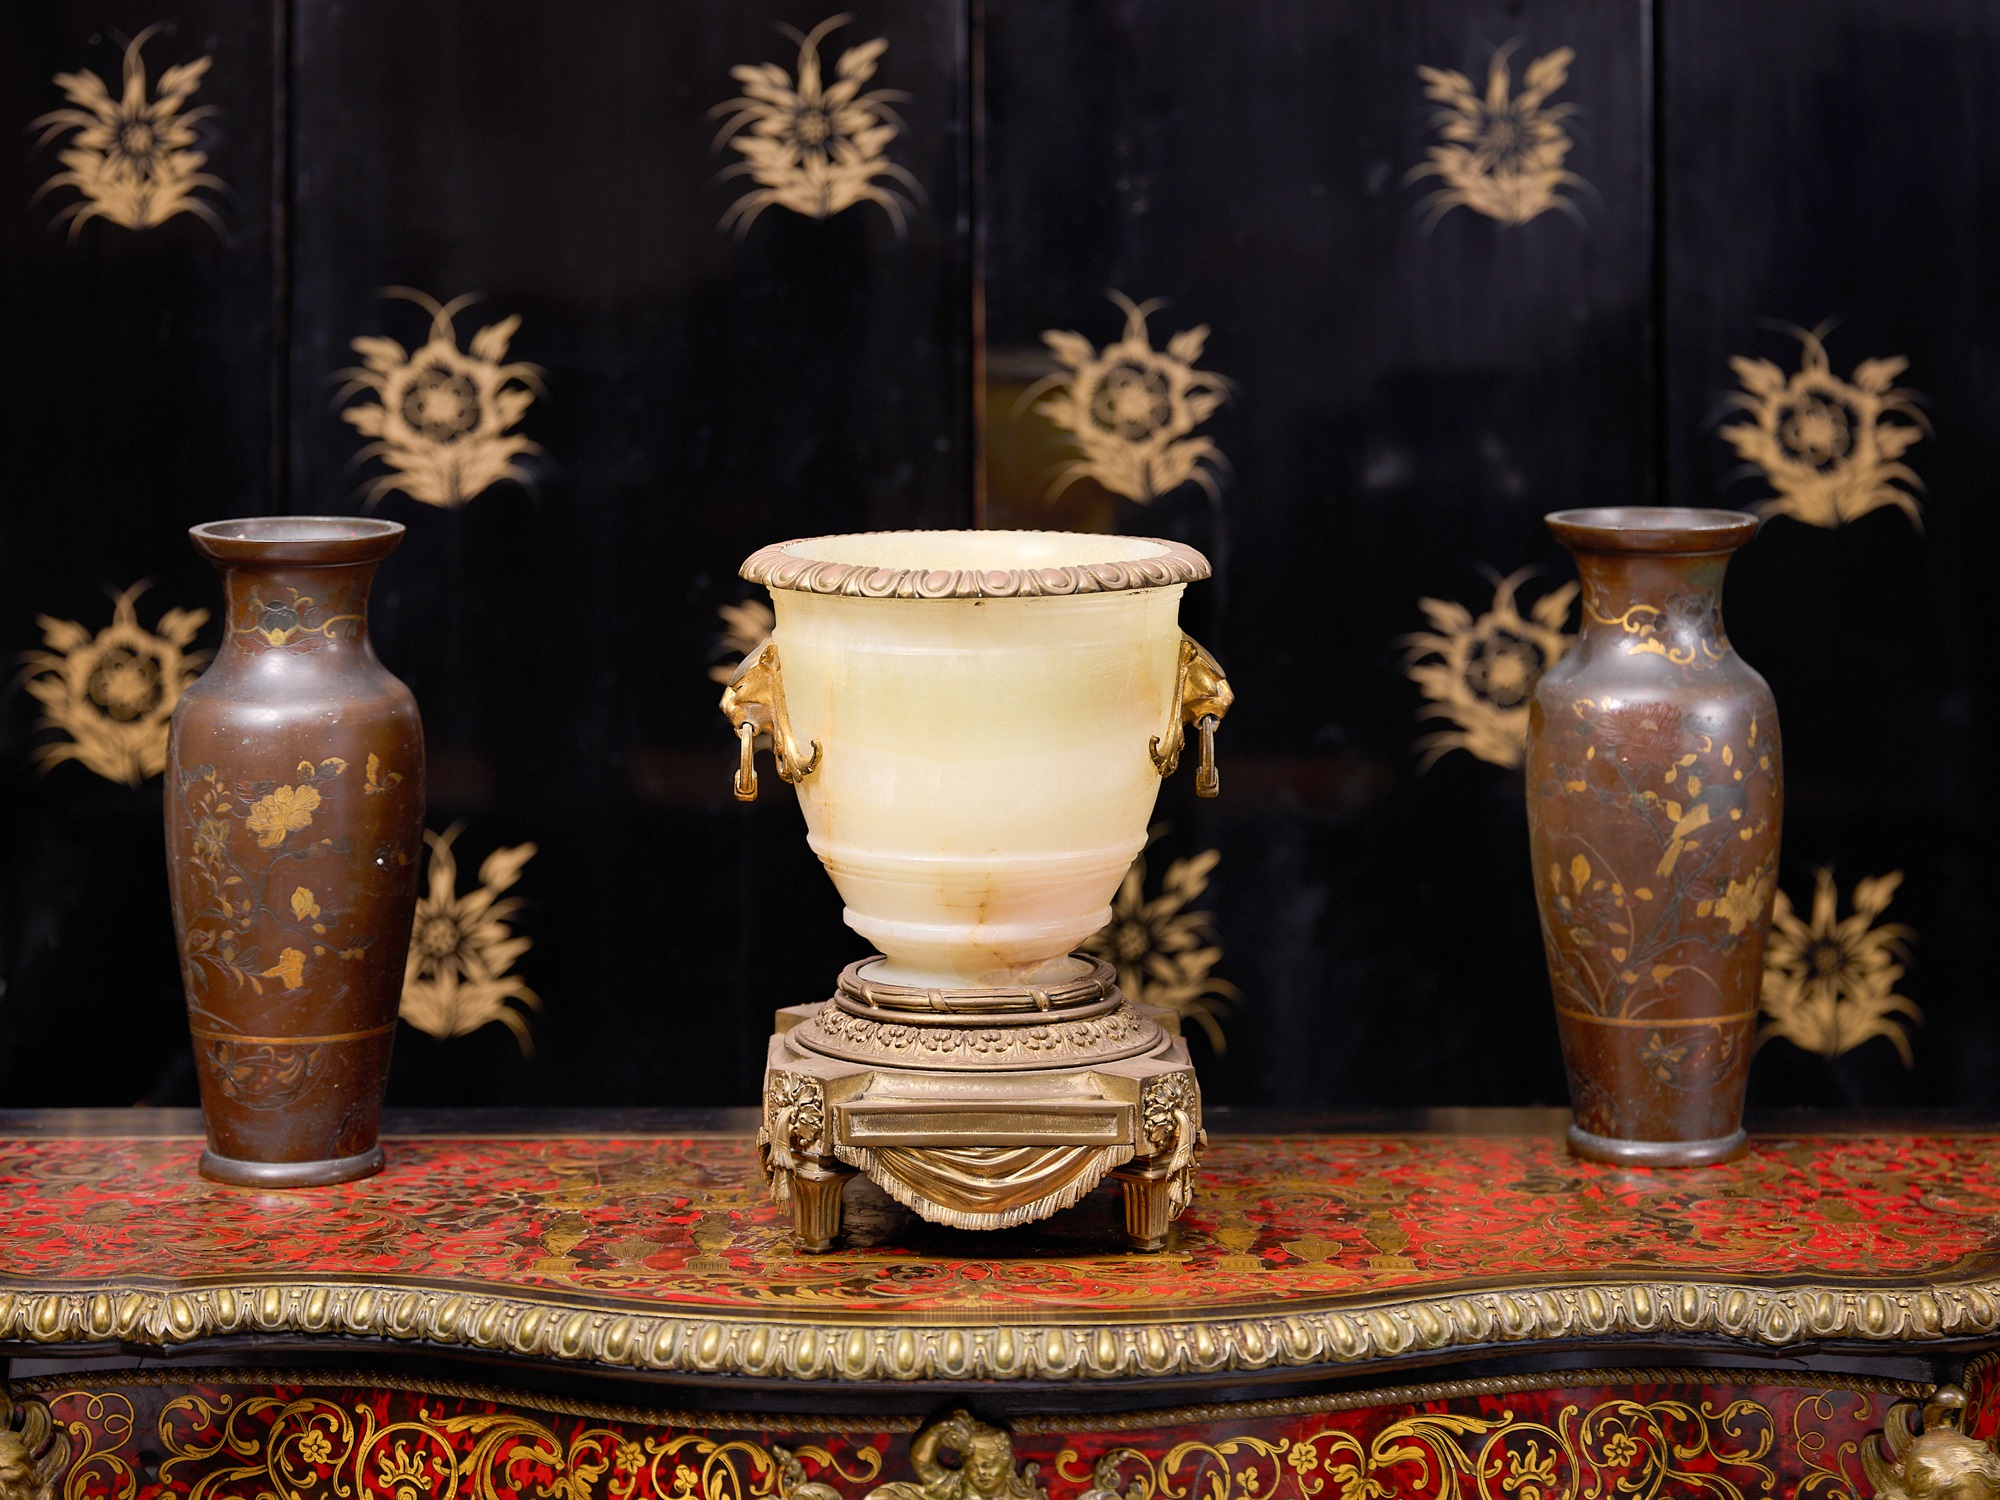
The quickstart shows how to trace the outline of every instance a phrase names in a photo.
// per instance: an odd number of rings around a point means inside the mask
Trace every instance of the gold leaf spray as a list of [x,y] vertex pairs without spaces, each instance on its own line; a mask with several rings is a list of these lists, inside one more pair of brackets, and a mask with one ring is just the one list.
[[509,1028],[525,1056],[533,1056],[532,1039],[526,1017],[516,1005],[539,1012],[542,1001],[511,968],[532,945],[531,939],[514,935],[509,923],[521,903],[501,896],[517,883],[522,869],[538,850],[534,843],[495,849],[479,866],[479,886],[460,896],[456,860],[451,848],[464,827],[455,823],[444,834],[424,833],[431,850],[427,889],[416,908],[401,1003],[400,1018],[439,1040],[465,1035],[493,1022]]
[[58,158],[66,169],[48,178],[35,197],[61,187],[75,187],[83,198],[60,212],[56,222],[69,221],[72,239],[94,217],[134,230],[153,227],[181,213],[191,213],[219,230],[222,222],[198,191],[224,187],[220,179],[203,171],[207,158],[196,146],[194,126],[215,113],[211,107],[182,109],[213,61],[207,55],[163,71],[157,93],[149,96],[141,48],[163,28],[155,24],[134,37],[123,53],[123,91],[115,99],[96,72],[56,73],[54,80],[74,108],[57,109],[35,119],[30,126],[44,130],[37,146],[74,131]]
[[1907,1067],[1914,1063],[1905,1018],[1922,1020],[1918,1006],[1894,990],[1903,977],[1910,929],[1900,923],[1878,923],[1903,878],[1901,871],[1856,882],[1849,916],[1838,916],[1839,893],[1831,870],[1817,871],[1810,919],[1801,919],[1782,890],[1776,893],[1772,930],[1766,950],[1761,1003],[1767,1021],[1759,1041],[1778,1038],[1825,1057],[1838,1056],[1877,1036],[1891,1041]]
[[1510,56],[1517,42],[1496,49],[1489,63],[1485,93],[1481,96],[1463,72],[1418,66],[1426,97],[1445,106],[1431,118],[1441,142],[1429,148],[1428,160],[1408,173],[1409,182],[1436,175],[1445,183],[1422,203],[1431,225],[1460,205],[1506,225],[1524,225],[1555,207],[1574,213],[1574,205],[1560,190],[1586,183],[1563,166],[1572,143],[1563,123],[1574,113],[1571,104],[1549,105],[1548,97],[1564,84],[1575,53],[1562,47],[1527,64],[1520,93],[1513,94]]
[[[1083,945],[1083,949],[1115,965],[1120,989],[1135,1003],[1170,1009],[1201,1027],[1218,1055],[1227,1048],[1221,1021],[1241,993],[1233,984],[1212,975],[1223,954],[1211,913],[1185,909],[1208,889],[1209,877],[1221,857],[1219,849],[1212,849],[1169,863],[1157,895],[1147,896],[1147,868],[1144,853],[1134,859],[1113,902],[1111,922]],[[1152,829],[1149,844],[1167,832],[1164,824]]]
[[888,43],[879,37],[843,51],[834,65],[834,81],[826,83],[817,46],[832,31],[853,20],[848,13],[826,19],[805,35],[786,25],[776,28],[798,44],[797,79],[776,63],[735,66],[730,73],[742,86],[742,94],[715,107],[709,115],[725,119],[713,147],[730,146],[744,158],[720,174],[724,179],[748,175],[758,186],[735,200],[719,224],[742,235],[767,207],[780,207],[810,218],[824,219],[866,201],[882,207],[901,236],[911,201],[878,179],[889,179],[921,198],[922,188],[911,174],[884,154],[903,124],[890,104],[907,101],[909,95],[895,90],[863,91]]

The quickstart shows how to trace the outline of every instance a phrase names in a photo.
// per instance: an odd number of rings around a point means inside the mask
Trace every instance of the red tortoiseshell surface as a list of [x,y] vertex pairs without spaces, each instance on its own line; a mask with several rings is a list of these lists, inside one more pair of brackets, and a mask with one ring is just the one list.
[[1119,1201],[1109,1189],[1055,1220],[1017,1232],[970,1234],[928,1227],[857,1183],[848,1248],[809,1257],[793,1249],[787,1210],[770,1202],[751,1141],[734,1135],[668,1139],[404,1138],[380,1177],[306,1192],[270,1192],[206,1182],[195,1173],[198,1139],[0,1138],[0,1292],[11,1286],[214,1286],[322,1277],[402,1284],[586,1294],[594,1304],[809,1317],[917,1315],[924,1321],[1000,1321],[1031,1312],[1069,1317],[1324,1306],[1400,1292],[1648,1277],[1761,1283],[1911,1281],[1947,1273],[2000,1246],[2000,1135],[1760,1137],[1742,1159],[1714,1167],[1660,1171],[1585,1164],[1549,1136],[1218,1137],[1207,1151],[1195,1200],[1166,1255],[1132,1255],[1119,1249]]

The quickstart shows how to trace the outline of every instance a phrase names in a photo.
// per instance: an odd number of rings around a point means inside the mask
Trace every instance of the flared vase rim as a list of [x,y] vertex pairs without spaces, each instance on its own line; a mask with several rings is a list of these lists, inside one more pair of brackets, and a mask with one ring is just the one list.
[[345,566],[380,561],[400,544],[406,529],[401,523],[366,517],[314,515],[242,517],[201,523],[189,529],[189,537],[198,552],[216,562],[233,563]]
[[1759,517],[1747,512],[1718,508],[1678,507],[1610,507],[1573,508],[1546,514],[1544,522],[1559,541],[1573,550],[1616,553],[1708,554],[1733,552],[1753,539],[1762,523]]
[[[966,529],[914,529],[833,534],[774,543],[755,551],[741,566],[741,577],[775,590],[878,599],[936,600],[1047,597],[1119,592],[1180,585],[1212,576],[1208,558],[1190,546],[1165,539],[1109,533],[970,528]],[[970,555],[992,542],[995,562],[1016,565],[984,567]],[[924,543],[925,538],[939,549],[933,559],[910,558]],[[1027,556],[1007,557],[1006,545]]]

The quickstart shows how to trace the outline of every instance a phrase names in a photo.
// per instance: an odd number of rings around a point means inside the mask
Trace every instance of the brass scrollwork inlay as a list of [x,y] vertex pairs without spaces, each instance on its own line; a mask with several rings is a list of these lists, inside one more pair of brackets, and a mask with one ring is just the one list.
[[777,644],[769,639],[744,659],[725,687],[720,706],[735,729],[739,740],[739,764],[733,787],[737,800],[754,801],[759,790],[754,761],[755,738],[761,733],[769,735],[778,772],[786,783],[797,784],[813,773],[821,762],[822,748],[818,740],[810,741],[810,754],[802,754],[791,730],[785,702]]
[[1191,724],[1197,729],[1200,744],[1196,788],[1199,797],[1212,798],[1219,793],[1219,778],[1215,764],[1214,733],[1233,703],[1233,692],[1217,660],[1204,648],[1183,632],[1180,644],[1175,683],[1173,716],[1166,735],[1153,737],[1148,748],[1154,765],[1161,778],[1174,774],[1185,742],[1185,728]]

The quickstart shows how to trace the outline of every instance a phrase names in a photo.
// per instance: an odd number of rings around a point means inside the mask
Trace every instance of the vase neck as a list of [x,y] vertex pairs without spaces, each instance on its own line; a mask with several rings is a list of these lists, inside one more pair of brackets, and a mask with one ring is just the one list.
[[293,563],[221,563],[226,603],[225,651],[253,657],[274,651],[372,655],[368,637],[368,599],[378,561],[328,565]]
[[1730,649],[1721,617],[1721,589],[1730,555],[1725,552],[1690,554],[1622,553],[1576,549],[1575,555],[1582,586],[1582,642],[1599,646],[1622,644],[1631,654],[1659,654],[1680,664],[1720,660]]

